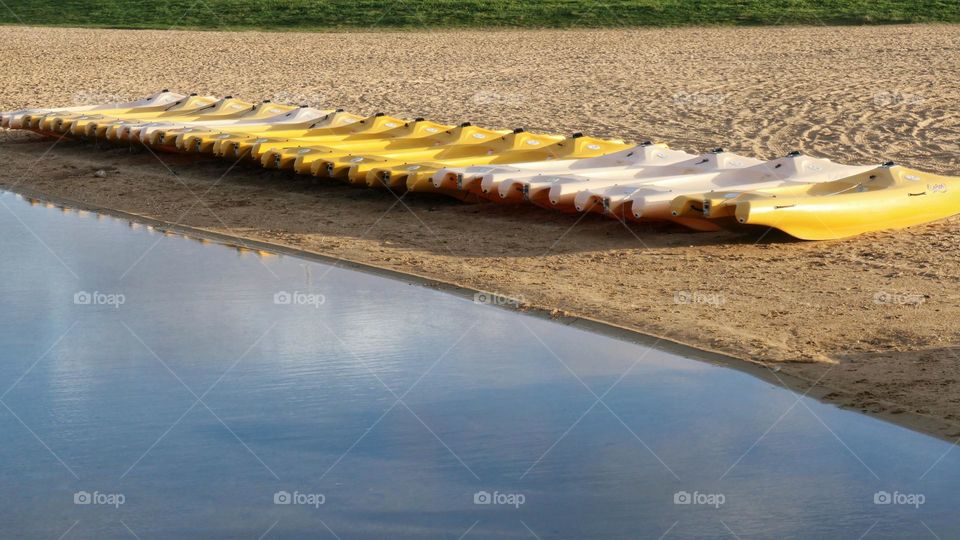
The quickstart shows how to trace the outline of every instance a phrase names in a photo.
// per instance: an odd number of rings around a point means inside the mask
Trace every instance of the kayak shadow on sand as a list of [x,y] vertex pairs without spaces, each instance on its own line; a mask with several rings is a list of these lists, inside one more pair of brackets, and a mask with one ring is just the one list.
[[[189,154],[157,153],[149,149],[111,146],[90,152],[92,144],[63,140],[51,149],[51,141],[37,138],[33,144],[0,145],[0,154],[13,165],[5,184],[19,185],[25,172],[36,179],[21,184],[39,192],[75,200],[88,200],[91,193],[117,192],[114,198],[98,204],[136,213],[153,214],[148,209],[161,201],[183,210],[199,201],[195,214],[212,213],[214,219],[200,219],[195,226],[249,230],[260,227],[302,234],[372,240],[465,257],[526,257],[552,254],[782,243],[799,242],[780,231],[763,227],[701,232],[670,222],[637,223],[594,213],[562,213],[528,204],[467,203],[437,194],[405,193],[351,186],[337,181],[260,168],[252,164]],[[78,186],[62,186],[65,181],[77,182]]]

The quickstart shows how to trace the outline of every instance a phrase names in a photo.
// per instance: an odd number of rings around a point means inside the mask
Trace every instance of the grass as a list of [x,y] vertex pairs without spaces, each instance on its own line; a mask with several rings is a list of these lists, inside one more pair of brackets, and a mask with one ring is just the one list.
[[554,28],[577,27],[816,24],[877,24],[943,22],[960,22],[960,0],[3,0],[0,4],[0,24],[13,24],[129,28],[163,28],[313,30],[374,28],[515,27]]

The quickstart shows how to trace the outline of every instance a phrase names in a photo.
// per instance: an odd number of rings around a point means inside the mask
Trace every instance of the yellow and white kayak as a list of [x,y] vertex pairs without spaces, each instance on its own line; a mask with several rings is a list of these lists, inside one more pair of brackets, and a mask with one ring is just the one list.
[[0,123],[4,128],[17,129],[30,129],[41,130],[40,121],[43,117],[50,115],[71,115],[121,109],[125,110],[143,108],[167,106],[186,97],[184,95],[165,90],[142,99],[126,102],[74,106],[46,109],[34,108],[0,113]]
[[241,131],[237,133],[228,132],[220,135],[214,136],[215,142],[212,148],[213,154],[221,157],[236,158],[247,156],[254,161],[259,161],[260,156],[253,154],[254,148],[259,149],[261,144],[274,144],[289,145],[291,140],[328,133],[334,128],[349,126],[362,121],[366,117],[338,110],[309,123],[306,127],[295,127],[286,125],[248,132]]
[[[216,97],[191,95],[162,107],[144,107],[126,110],[104,112],[68,117],[59,117],[54,121],[53,130],[57,132],[67,132],[75,136],[97,139],[104,137],[108,129],[116,122],[127,120],[132,122],[188,114],[196,114],[212,107],[218,101]],[[45,117],[44,122],[49,120]]]
[[196,122],[239,119],[257,110],[255,104],[227,96],[206,107],[193,112],[189,111],[169,111],[154,118],[140,118],[136,117],[119,119],[113,122],[99,121],[97,126],[103,129],[102,138],[109,141],[134,141],[139,140],[140,131],[151,123],[171,121],[191,121]]
[[776,228],[799,239],[810,240],[839,239],[875,231],[903,228],[947,218],[960,212],[960,178],[935,175],[898,166],[891,163],[840,180],[784,190],[780,193],[725,193],[716,195],[720,199],[737,201],[734,214],[738,223]]
[[167,118],[159,120],[149,121],[136,125],[128,125],[120,129],[117,135],[117,139],[143,143],[148,142],[154,132],[195,127],[213,128],[234,125],[254,124],[267,125],[281,118],[285,114],[298,108],[294,106],[283,105],[266,102],[248,106],[240,110],[236,110],[243,105],[239,102],[220,104],[221,114],[206,113],[199,118],[191,119],[181,119]]
[[[195,134],[196,136],[225,129],[261,129],[290,121],[291,117],[306,109],[296,106],[284,105],[265,102],[256,106],[254,110],[236,119],[226,119],[206,121],[178,122],[166,121],[150,122],[140,128],[139,140],[142,144],[154,146],[165,146],[175,150],[177,138],[181,134]],[[316,119],[329,112],[311,108],[312,114],[309,119]]]
[[[300,107],[279,117],[270,118],[270,122],[238,122],[229,126],[202,126],[162,131],[151,135],[150,144],[171,145],[184,152],[208,153],[218,155],[221,142],[231,139],[244,140],[275,132],[302,132],[329,121],[333,117],[349,116],[353,119],[359,117],[337,110],[322,110],[309,107]],[[227,153],[233,154],[234,148],[227,148]]]

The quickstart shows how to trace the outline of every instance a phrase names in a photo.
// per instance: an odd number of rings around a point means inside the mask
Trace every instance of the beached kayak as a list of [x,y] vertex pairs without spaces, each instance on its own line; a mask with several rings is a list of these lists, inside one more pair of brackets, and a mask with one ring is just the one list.
[[[313,145],[321,145],[325,143],[343,140],[353,136],[363,134],[380,133],[400,127],[409,120],[378,113],[355,121],[345,121],[338,125],[326,125],[310,129],[307,133],[291,138],[270,136],[267,141],[260,141],[251,146],[250,157],[264,164],[263,159],[264,155],[274,150],[286,148],[296,148]],[[273,159],[269,164],[274,165]]]
[[795,192],[799,189],[805,189],[814,184],[830,182],[854,176],[872,170],[875,166],[850,166],[793,152],[785,157],[773,160],[732,173],[719,176],[711,181],[705,190],[694,193],[684,193],[677,196],[670,203],[671,214],[675,216],[702,217],[713,219],[732,218],[734,214],[739,195],[745,192],[773,194]]
[[264,167],[289,168],[301,174],[310,174],[314,162],[319,160],[359,153],[386,151],[391,148],[404,147],[420,147],[434,143],[433,136],[456,128],[419,118],[392,129],[378,132],[358,133],[345,138],[326,142],[322,145],[313,144],[272,150],[264,155],[261,160]]
[[171,129],[147,130],[145,134],[141,134],[141,141],[145,144],[156,146],[165,146],[184,152],[192,152],[214,154],[214,149],[219,141],[235,137],[253,136],[268,130],[293,129],[304,130],[336,111],[330,110],[323,110],[306,107],[299,107],[284,114],[265,120],[234,121],[226,125],[197,123],[189,127]]
[[353,126],[323,135],[294,139],[283,145],[276,145],[261,154],[261,164],[266,168],[292,169],[296,166],[299,172],[309,173],[312,162],[324,156],[339,156],[366,151],[376,151],[393,144],[402,144],[402,141],[416,141],[452,128],[452,127],[419,119],[411,121],[387,116],[379,116],[365,119]]
[[[311,172],[314,176],[332,178],[353,179],[355,183],[365,185],[367,172],[378,167],[400,167],[420,161],[426,161],[439,155],[469,152],[471,148],[483,146],[479,153],[484,154],[494,150],[489,145],[505,136],[512,134],[510,131],[485,129],[465,122],[456,128],[433,135],[424,139],[393,145],[377,153],[353,155],[349,154],[342,157],[316,160],[312,165]],[[500,147],[508,143],[501,142]]]
[[236,114],[224,114],[217,118],[206,117],[195,119],[164,119],[145,122],[136,126],[129,126],[118,134],[119,140],[128,140],[132,142],[148,143],[152,139],[156,140],[153,133],[162,134],[166,140],[166,132],[178,129],[188,129],[213,128],[237,125],[268,125],[282,119],[283,115],[297,109],[295,106],[274,104],[270,102],[264,102],[252,106]]
[[192,95],[165,106],[159,107],[143,107],[127,110],[91,113],[70,117],[57,117],[52,130],[59,133],[69,133],[74,136],[99,139],[105,136],[107,129],[117,122],[128,120],[132,122],[139,122],[144,120],[185,115],[195,115],[211,108],[217,103],[218,99],[211,96],[200,96]]
[[227,158],[240,158],[246,156],[252,161],[259,161],[259,157],[252,155],[252,150],[260,144],[271,143],[288,143],[299,138],[313,136],[318,134],[329,133],[332,128],[352,125],[363,120],[366,117],[338,110],[309,122],[306,126],[296,125],[280,125],[248,132],[241,130],[236,132],[228,131],[214,137],[215,142],[212,148],[212,153],[217,156]]
[[[891,164],[887,164],[837,181],[814,184],[771,193],[743,193],[731,192],[717,195],[719,199],[737,201],[734,215],[738,224],[767,226],[781,230],[797,238],[807,240],[823,240],[844,238],[874,231],[903,228],[946,218],[960,212],[960,178],[943,176],[922,172]],[[705,215],[712,215],[716,203],[712,201],[704,211]]]
[[[263,102],[248,113],[236,119],[227,119],[204,121],[158,121],[148,123],[139,130],[139,141],[143,144],[154,146],[166,146],[172,149],[177,149],[176,139],[182,134],[198,134],[207,133],[220,129],[252,129],[263,128],[285,122],[289,122],[294,115],[306,110],[300,107]],[[310,109],[313,113],[312,118],[318,118],[329,111]]]
[[256,110],[255,104],[230,97],[226,97],[197,112],[170,111],[152,118],[127,117],[113,122],[103,121],[98,122],[98,126],[103,130],[102,138],[108,141],[123,141],[138,140],[141,129],[151,123],[169,121],[173,122],[182,121],[215,121],[227,119],[238,119]]
[[164,90],[160,92],[139,100],[113,103],[85,105],[45,109],[35,108],[0,113],[0,123],[4,128],[17,129],[33,129],[42,130],[39,124],[41,118],[51,115],[68,115],[99,112],[111,110],[126,110],[167,106],[186,97],[185,95]]
[[448,167],[436,172],[431,178],[432,187],[464,190],[479,194],[482,190],[483,179],[496,176],[517,178],[544,174],[569,172],[585,159],[613,154],[632,146],[620,140],[607,140],[584,136],[580,133],[575,133],[567,140],[558,142],[550,148],[551,151],[544,160],[508,164],[495,161],[493,165],[473,165],[465,167]]
[[[377,185],[393,188],[405,188],[406,180],[398,175],[407,172],[418,171],[423,162],[428,162],[442,166],[452,166],[482,163],[510,163],[551,158],[557,152],[553,148],[556,143],[563,141],[563,137],[555,135],[529,133],[521,129],[517,129],[512,132],[479,144],[463,144],[391,156],[376,163],[371,159],[355,164],[351,167],[348,175],[351,182],[360,184]],[[381,174],[368,179],[369,173],[375,168],[380,172],[391,172],[390,176]]]

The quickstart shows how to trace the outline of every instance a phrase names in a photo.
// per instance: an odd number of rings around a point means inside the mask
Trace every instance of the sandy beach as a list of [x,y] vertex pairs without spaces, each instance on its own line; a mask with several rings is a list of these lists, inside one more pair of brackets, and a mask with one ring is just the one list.
[[[766,365],[816,384],[816,394],[845,407],[883,415],[909,414],[929,420],[917,428],[945,438],[960,436],[960,218],[835,242],[799,242],[771,232],[692,233],[672,226],[626,225],[596,216],[571,216],[523,206],[472,205],[411,194],[403,197],[192,157],[98,148],[68,141],[53,143],[31,134],[4,131],[0,135],[0,184],[222,233],[266,241],[520,299],[528,306],[606,321],[650,335]],[[869,164],[889,160],[930,172],[960,176],[960,28],[953,26],[888,26],[884,27],[712,28],[657,30],[340,33],[322,34],[129,31],[4,27],[0,110],[142,97],[161,88],[336,107],[359,113],[385,112],[452,123],[467,120],[486,126],[658,141],[691,152],[719,147],[768,160],[796,150],[846,163]]]

